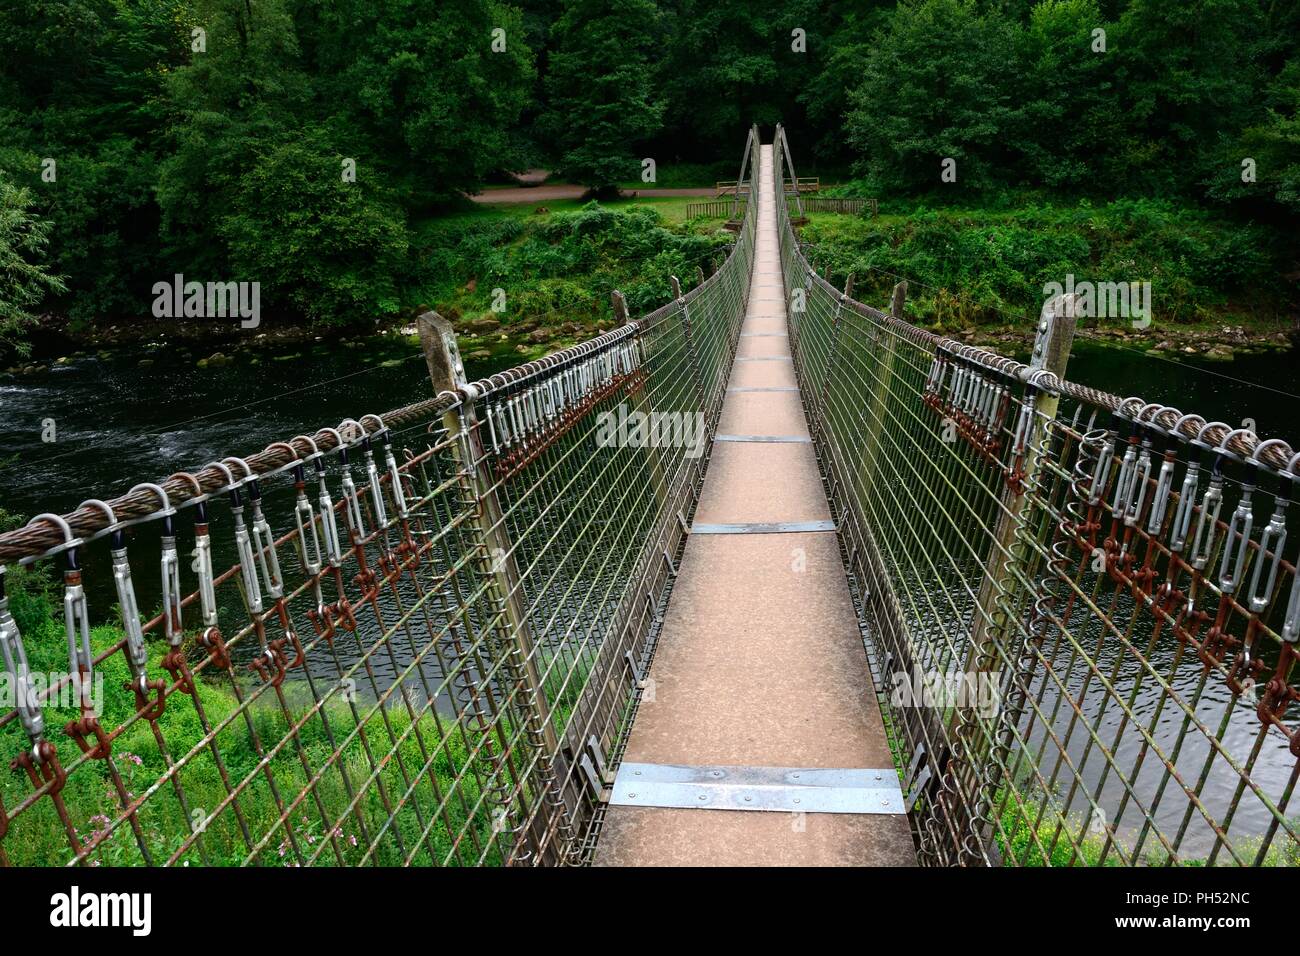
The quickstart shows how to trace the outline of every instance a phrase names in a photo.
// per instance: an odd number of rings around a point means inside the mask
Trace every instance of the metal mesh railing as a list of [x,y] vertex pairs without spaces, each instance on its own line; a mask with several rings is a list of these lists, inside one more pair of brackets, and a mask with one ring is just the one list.
[[[867,647],[899,763],[920,858],[931,864],[1012,865],[1295,864],[1300,825],[1288,810],[1300,769],[1295,641],[1300,637],[1300,581],[1288,548],[1289,508],[1299,460],[1290,446],[1168,407],[1120,397],[1063,380],[1074,316],[1068,297],[1049,304],[1040,322],[1034,355],[1027,365],[932,334],[904,321],[902,285],[887,312],[856,300],[813,272],[781,203],[779,229],[796,369],[867,635]],[[788,145],[778,129],[777,181],[790,181]]]
[[[89,501],[69,516],[43,515],[0,538],[0,565],[63,566],[63,613],[41,614],[39,594],[0,596],[0,638],[10,705],[0,716],[0,745],[17,771],[0,782],[0,864],[456,865],[569,863],[584,858],[606,783],[606,755],[620,747],[698,490],[748,295],[756,223],[751,200],[729,259],[711,278],[645,317],[584,344],[479,382],[466,383],[448,326],[428,315],[421,326],[437,397],[381,416],[369,415],[149,485],[109,502]],[[651,441],[608,432],[631,421],[648,429],[675,427],[690,441]],[[745,161],[757,163],[758,136],[751,129]]]

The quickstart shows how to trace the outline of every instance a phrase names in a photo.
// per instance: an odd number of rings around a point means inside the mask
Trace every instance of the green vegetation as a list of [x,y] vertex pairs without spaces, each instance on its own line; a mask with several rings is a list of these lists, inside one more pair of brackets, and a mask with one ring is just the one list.
[[[1257,129],[1278,148],[1295,130],[1298,8],[1231,0],[1135,0],[1102,4],[1092,0],[1046,0],[1032,4],[977,3],[972,0],[926,0],[901,3],[881,21],[872,44],[859,52],[860,84],[850,92],[845,130],[870,189],[901,193],[941,192],[983,196],[993,188],[1039,188],[1107,194],[1203,196],[1215,186],[1241,182],[1242,158],[1251,157],[1271,169],[1254,190],[1239,190],[1262,206],[1272,201],[1294,213],[1295,156],[1280,167],[1245,149],[1244,129]],[[940,181],[940,161],[946,156],[956,160],[956,182]]]
[[0,351],[7,345],[20,353],[25,352],[25,342],[19,337],[21,332],[37,320],[30,310],[41,302],[47,292],[62,292],[65,286],[58,277],[50,275],[44,264],[51,224],[32,213],[32,198],[28,191],[18,189],[8,182],[0,170]]
[[[1121,854],[1102,828],[1090,829],[1085,816],[1077,813],[1061,814],[1050,800],[1045,805],[1040,791],[1029,787],[1014,794],[1000,791],[993,802],[1000,810],[997,846],[1007,865],[1034,867],[1068,867],[1125,866],[1133,847],[1123,846]],[[1300,846],[1293,841],[1277,840],[1269,848],[1261,865],[1272,867],[1292,867],[1300,865]],[[1148,837],[1138,865],[1169,866],[1169,855],[1154,837]],[[1241,859],[1252,865],[1262,839],[1234,839],[1233,848]],[[1232,855],[1223,848],[1215,861],[1218,866],[1233,865]],[[1176,864],[1187,867],[1205,866],[1206,860],[1181,858]]]
[[[158,785],[134,814],[155,864],[174,853],[180,865],[297,865],[319,851],[318,863],[401,865],[414,850],[417,863],[499,864],[500,850],[484,788],[485,758],[472,750],[454,717],[420,710],[414,719],[396,695],[381,712],[361,694],[353,706],[317,674],[316,692],[334,692],[317,711],[303,680],[292,677],[281,686],[287,706],[249,674],[236,691],[228,674],[210,669],[196,676],[197,699],[173,692],[155,726],[167,749],[161,749],[153,726],[138,717],[125,655],[118,651],[97,665],[95,674],[103,680],[101,724],[110,730],[130,724],[112,745],[113,764],[132,800]],[[93,865],[138,865],[144,862],[131,825],[107,826],[121,814],[122,800],[106,760],[87,760],[73,771],[61,795],[79,841],[103,838],[88,858]],[[6,569],[6,592],[34,674],[61,674],[68,668],[58,592],[47,564],[35,570],[17,566]],[[72,856],[67,833],[52,800],[42,797],[11,826],[2,848],[11,865],[59,865]],[[566,728],[589,677],[594,648],[570,648],[540,659],[545,692],[557,730]],[[65,770],[83,755],[62,727],[79,712],[52,702],[43,707],[46,740],[55,746]],[[32,794],[26,775],[0,772],[0,805],[11,811]],[[96,657],[121,643],[124,634],[116,622],[93,627],[90,640]],[[0,729],[0,751],[9,759],[30,745],[17,720]],[[149,675],[164,676],[165,642],[155,636],[147,640]],[[432,827],[429,777],[445,803]],[[420,810],[411,803],[390,811],[418,780]],[[515,738],[518,727],[505,715],[497,722],[500,735]],[[23,523],[0,508],[0,532]],[[165,775],[178,764],[175,777],[184,793],[184,804]],[[201,821],[202,838],[184,846]],[[386,832],[368,859],[369,844]],[[236,801],[230,801],[230,787],[240,788]]]
[[[363,325],[407,315],[446,282],[447,247],[431,248],[431,219],[463,216],[464,196],[525,167],[544,167],[602,193],[641,188],[642,159],[655,160],[657,186],[701,185],[732,176],[747,126],[785,123],[805,176],[852,169],[842,193],[880,198],[885,214],[917,216],[903,252],[885,256],[874,237],[825,252],[837,259],[868,259],[940,290],[928,313],[945,322],[983,322],[1003,308],[1033,309],[1058,266],[1103,281],[1152,281],[1158,309],[1177,322],[1216,310],[1294,317],[1300,172],[1300,6],[1239,0],[685,0],[463,0],[10,0],[0,12],[0,337],[11,346],[40,313],[106,326],[148,316],[153,283],[179,273],[200,281],[258,281],[267,319],[285,324]],[[571,303],[605,297],[604,286],[558,293],[529,286],[506,291],[542,310],[519,318],[551,325]],[[959,267],[939,265],[925,237],[973,257]]]
[[[585,339],[601,324],[611,320],[610,289],[622,290],[633,313],[648,312],[670,297],[670,276],[677,275],[687,288],[694,284],[698,268],[710,272],[711,261],[722,256],[730,235],[716,228],[703,234],[666,227],[656,207],[632,203],[616,209],[593,201],[570,211],[558,210],[545,217],[513,214],[509,211],[431,218],[417,232],[417,240],[433,281],[421,291],[465,332],[476,333],[485,341],[524,332],[532,343],[558,344],[565,339]],[[504,291],[503,312],[492,311],[496,288]],[[486,345],[472,340],[464,344],[470,358]]]
[[1151,282],[1153,320],[1158,324],[1215,322],[1280,323],[1286,311],[1286,289],[1279,275],[1286,265],[1285,251],[1264,225],[1231,221],[1223,215],[1166,200],[1126,200],[1097,204],[1085,201],[1070,206],[1038,201],[999,208],[932,207],[920,202],[909,211],[869,218],[815,214],[803,233],[813,259],[840,280],[852,272],[861,298],[877,303],[886,302],[897,278],[909,276],[908,307],[911,317],[949,333],[979,325],[998,325],[1038,314],[1044,284],[1072,274],[1079,281],[1131,275]]
[[[337,865],[335,846],[346,864],[358,865],[388,814],[378,785],[362,786],[375,772],[359,736],[351,737],[334,766],[325,763],[358,724],[350,707],[335,694],[319,714],[302,721],[311,703],[309,699],[289,710],[301,727],[286,746],[266,757],[288,733],[289,724],[273,696],[265,695],[249,707],[246,721],[226,676],[198,679],[198,707],[183,693],[173,694],[157,725],[174,763],[189,755],[177,774],[186,798],[183,806],[168,783],[135,814],[154,857],[178,852],[191,834],[194,820],[206,821],[202,838],[179,854],[179,864],[237,865],[249,858],[262,865],[297,865],[299,852],[307,860],[328,837],[316,797],[330,822],[343,819],[318,862]],[[445,793],[455,786],[457,794],[444,811],[454,833],[466,827],[463,863],[476,862],[475,840],[487,846],[491,830],[490,806],[479,804],[481,793],[463,737],[427,713],[414,723],[404,707],[389,707],[382,716],[370,702],[357,702],[365,734],[382,755],[391,747],[389,733],[399,740],[397,757],[378,772],[386,793],[404,793],[409,783],[433,757],[430,768]],[[90,840],[121,813],[121,801],[105,761],[92,759],[77,769],[62,795],[80,841]],[[12,865],[53,865],[71,857],[67,835],[51,800],[42,798],[11,829],[3,846]],[[138,720],[113,744],[113,759],[128,792],[136,796],[167,772],[168,764],[147,721]],[[130,677],[124,656],[119,652],[99,666],[105,682],[103,725],[115,728],[135,716],[134,698],[121,687]],[[68,666],[58,625],[47,617],[25,636],[34,672],[62,672]],[[106,837],[89,858],[100,865],[137,865],[143,862],[132,827],[123,824]],[[65,768],[82,755],[61,727],[77,714],[70,708],[45,707],[46,739],[55,744]],[[308,783],[300,752],[313,768],[327,767],[314,794],[280,822],[282,811],[266,777],[273,776],[282,802],[294,799]],[[200,708],[217,741],[222,765],[231,784],[250,778],[234,809],[210,747],[199,745],[207,738]],[[0,798],[11,809],[32,791],[25,775],[0,774]],[[395,825],[408,852],[420,845],[423,826],[409,807],[398,813]],[[433,827],[430,841],[436,861],[458,862],[445,826]],[[16,721],[0,731],[0,750],[15,755],[27,746]],[[91,631],[96,654],[122,639],[120,629],[103,625]],[[376,851],[380,864],[401,865],[403,858],[392,839],[384,839]],[[150,673],[161,674],[162,642],[150,644]],[[256,844],[267,836],[267,843],[252,854],[240,828],[240,816]],[[355,793],[366,789],[354,811],[348,809]],[[296,697],[293,684],[285,683],[286,695]],[[422,849],[419,859],[434,863]]]
[[603,192],[638,172],[641,165],[632,149],[648,142],[660,128],[663,106],[653,98],[649,66],[651,51],[657,41],[658,11],[652,0],[564,0],[563,12],[550,31],[553,41],[546,84],[549,108],[538,124],[559,158],[559,171],[563,176]]

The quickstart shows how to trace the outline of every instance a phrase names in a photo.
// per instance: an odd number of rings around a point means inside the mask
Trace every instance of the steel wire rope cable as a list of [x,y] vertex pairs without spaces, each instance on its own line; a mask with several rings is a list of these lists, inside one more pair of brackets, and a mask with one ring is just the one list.
[[[395,823],[399,814],[408,807],[415,810],[417,818],[421,815],[420,800],[414,796],[416,785],[437,749],[444,748],[447,735],[440,731],[438,735],[440,739],[433,755],[420,741],[421,756],[425,756],[425,765],[419,772],[418,776],[406,768],[400,749],[412,732],[420,738],[419,718],[424,714],[415,712],[408,703],[408,711],[411,721],[400,735],[384,720],[388,741],[386,758],[395,758],[392,762],[397,765],[402,779],[393,781],[402,791],[397,795],[395,803],[383,792],[384,784],[381,775],[372,771],[361,784],[360,788],[351,785],[348,789],[353,796],[344,814],[355,813],[362,795],[379,790],[384,804],[383,820],[374,837],[369,839],[368,856],[373,854],[386,830],[392,829],[397,837]],[[328,510],[331,517],[344,512],[350,521],[350,531],[360,535],[361,540],[354,540],[351,551],[340,556],[342,561],[361,570],[368,548],[378,548],[380,539],[396,528],[399,519],[387,520],[382,514],[382,506],[364,501],[364,515],[356,493],[345,482],[345,494],[343,498],[331,504]],[[359,668],[369,665],[370,659],[387,654],[395,669],[398,665],[394,658],[393,647],[395,636],[400,628],[410,638],[406,626],[409,619],[422,612],[428,615],[428,606],[438,594],[436,590],[421,594],[415,606],[407,609],[398,603],[400,614],[398,620],[390,621],[385,614],[376,610],[376,622],[380,628],[380,633],[369,646],[361,648],[362,654],[360,659],[352,663],[349,673],[359,673]],[[465,521],[463,511],[453,516],[450,525],[437,519],[450,513],[438,504],[439,497],[444,497],[448,488],[456,486],[455,480],[440,477],[437,482],[439,486],[436,491],[426,475],[417,508],[426,508],[431,511],[436,523],[443,525],[439,531],[427,532],[445,548],[450,537],[459,537]],[[278,447],[272,446],[269,465],[266,460],[256,460],[244,465],[247,476],[266,477],[275,471],[283,470],[296,459],[301,460],[307,453],[308,446],[297,438],[290,443],[277,443]],[[373,716],[387,718],[381,708],[392,696],[392,687],[387,691],[379,691],[376,703],[365,716],[354,715],[353,730],[341,746],[334,741],[337,752],[331,755],[331,763],[355,740],[364,740],[362,729]],[[220,725],[205,727],[203,743],[213,744],[227,727],[233,726],[240,713],[247,717],[258,698],[268,692],[259,688],[250,696],[240,697],[235,709]],[[452,407],[454,401],[439,397],[389,415],[386,425],[395,426],[400,421],[412,421],[422,415],[426,417]],[[267,846],[267,836],[275,833],[277,828],[285,830],[289,815],[301,801],[296,798],[287,802],[277,798],[278,818],[255,845],[250,845],[248,861],[254,859]],[[257,776],[255,771],[232,785],[227,785],[227,799],[222,801],[222,806],[228,808],[237,807],[240,795],[248,791]],[[291,738],[297,741],[296,732],[281,737],[269,750],[258,745],[258,751],[268,771],[266,783],[274,789],[275,779],[270,772],[270,762],[280,750],[287,746],[286,741]],[[524,369],[490,384],[494,390],[513,381],[537,377],[539,370],[557,367],[560,362],[553,359],[549,365],[544,362],[539,366]],[[339,447],[340,439],[335,431],[332,441],[325,432],[317,432],[318,443],[306,439],[314,455],[317,449],[329,453]],[[213,483],[205,474],[199,479],[190,479],[195,495],[217,491],[224,493],[224,483]],[[447,810],[449,796],[443,798],[425,823],[422,836],[416,836],[416,845],[423,843],[433,825],[434,817]],[[248,639],[247,635],[256,630],[256,621],[238,629],[226,649],[233,647]],[[451,579],[456,567],[464,567],[467,560],[463,551],[461,555],[448,562],[447,571],[441,576],[444,582]],[[480,583],[474,594],[459,596],[462,606],[480,604],[485,591]],[[413,476],[417,463],[422,474],[429,463],[426,455],[420,455],[402,469]],[[412,662],[400,676],[408,675],[430,648],[439,649],[436,643],[412,654]],[[318,793],[319,773],[314,780],[309,780],[297,795],[301,799],[309,790],[313,797]],[[407,479],[389,480],[390,492],[401,493],[408,489]],[[312,515],[309,526],[314,534],[323,527],[324,512]],[[730,288],[738,288],[738,283],[722,283],[729,273],[734,273],[734,268],[723,275],[715,286],[725,292]],[[485,635],[481,633],[473,636],[475,652],[481,650],[485,641]],[[305,581],[288,597],[291,601],[312,586]],[[219,583],[224,584],[232,580],[240,581],[232,575],[236,568],[218,578]],[[426,704],[421,710],[425,712],[440,693],[433,692],[426,695]],[[320,696],[313,688],[313,697],[317,702],[315,710],[323,713],[324,708],[319,703]],[[366,748],[367,764],[374,766],[375,756]],[[414,430],[414,426],[400,429],[399,441],[406,437],[406,432]],[[611,603],[608,598],[598,595],[593,599],[604,605]],[[315,641],[308,641],[308,653],[320,643],[319,635]],[[374,525],[374,530],[365,535],[367,519]],[[738,328],[738,314],[731,319],[732,330]],[[463,837],[469,820],[454,837]],[[292,532],[276,542],[277,547],[292,536]],[[301,859],[303,850],[295,845],[295,856]],[[495,774],[501,772],[501,760],[497,757]],[[413,515],[416,525],[423,523],[418,515]],[[479,805],[483,804],[486,794],[478,796]],[[448,854],[460,852],[454,844]],[[443,688],[447,686],[450,677],[443,677]],[[313,860],[325,849],[322,843]],[[488,848],[484,847],[479,860],[488,853]],[[376,432],[368,427],[363,427],[362,432]],[[493,662],[488,666],[495,669],[500,662]],[[341,587],[338,595],[341,601],[344,596]],[[509,741],[506,747],[514,747],[515,741]],[[485,671],[491,677],[495,671],[489,669]],[[386,432],[391,434],[395,431],[391,426]],[[606,344],[616,339],[607,337]],[[450,622],[444,626],[444,631],[451,626]],[[209,474],[217,469],[205,469]],[[740,310],[734,308],[729,310],[736,313]],[[230,472],[225,472],[228,482]],[[403,523],[408,516],[402,515]],[[615,577],[607,577],[611,582]],[[444,673],[449,669],[443,666]],[[183,494],[176,497],[188,497]]]
[[[541,550],[543,554],[544,553],[550,553],[555,549],[547,548],[541,548],[543,549],[538,549]],[[575,542],[579,540],[581,536],[576,534],[575,538]],[[567,559],[567,555],[563,555],[563,557],[559,560],[563,562],[566,557]],[[614,580],[616,578],[616,574],[615,576],[611,576],[611,580]],[[542,587],[543,591],[547,591],[545,587]],[[608,604],[608,601],[604,601],[603,604]],[[584,605],[586,600],[588,600],[588,598],[584,598]],[[581,619],[582,615],[581,614],[577,617]],[[592,484],[599,484],[597,480],[597,483],[589,483]],[[525,571],[525,576],[529,573]],[[585,610],[580,607],[581,608],[577,610]],[[571,590],[572,592],[572,587]]]
[[[1062,394],[1110,411],[1116,410],[1124,400],[1122,397],[1078,383],[1067,380],[1060,383]],[[972,348],[919,327],[908,326],[908,333],[918,340],[953,348]],[[1152,356],[1164,361],[1243,384],[1255,385],[1288,397],[1300,397],[1291,393],[1235,378],[1213,370],[1191,366],[1158,356]],[[1288,452],[1274,448],[1269,450],[1264,462],[1276,468],[1285,468],[1288,464],[1290,456]],[[1247,456],[1263,443],[1258,439],[1236,438],[1231,449]],[[895,278],[903,279],[922,288],[934,288],[924,284],[869,265],[867,268]],[[1231,429],[1226,428],[1210,434],[1215,441],[1221,438]],[[1024,317],[1000,309],[1007,316],[1019,319]],[[1188,438],[1196,437],[1194,433],[1185,430],[1181,433]],[[1128,349],[1146,355],[1141,350]],[[1173,422],[1161,422],[1166,426]]]

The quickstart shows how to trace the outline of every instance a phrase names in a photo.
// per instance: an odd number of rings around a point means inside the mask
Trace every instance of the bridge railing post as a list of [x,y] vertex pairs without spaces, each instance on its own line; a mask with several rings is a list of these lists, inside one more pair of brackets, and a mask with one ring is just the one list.
[[[858,471],[860,478],[859,493],[865,495],[878,483],[878,468],[881,455],[889,453],[882,450],[882,443],[887,431],[887,417],[890,411],[890,400],[894,392],[897,348],[899,339],[888,325],[873,327],[874,340],[875,374],[874,386],[869,386],[870,398],[866,424],[866,440],[864,444],[862,466]],[[891,298],[890,316],[903,322],[907,287],[907,280],[901,280],[894,287]]]
[[[442,416],[465,502],[472,515],[475,543],[474,567],[491,603],[490,655],[502,658],[496,698],[505,711],[520,722],[529,747],[536,751],[536,779],[516,779],[532,847],[544,863],[563,863],[575,840],[571,803],[561,784],[567,759],[554,726],[515,554],[515,543],[510,540],[495,481],[486,467],[487,454],[481,438],[476,409],[476,393],[467,381],[452,325],[433,311],[419,317],[419,335],[435,395],[450,391],[461,399]],[[518,862],[522,855],[517,847],[510,848],[507,862]],[[505,759],[511,768],[529,762]],[[513,801],[507,801],[504,811],[509,815]],[[553,839],[558,830],[560,846]]]
[[[737,208],[740,201],[740,192],[749,163],[751,152],[751,145],[755,137],[755,128],[751,126],[746,142],[736,186],[732,198],[730,220],[737,220]],[[756,175],[755,171],[750,175]]]
[[[966,669],[972,679],[988,673],[997,676],[999,691],[997,716],[987,719],[958,709],[952,721],[965,746],[965,766],[956,768],[966,786],[976,786],[978,780],[987,780],[988,762],[997,758],[997,741],[1007,717],[1003,699],[1013,677],[1000,676],[1001,664],[1019,659],[1012,646],[1017,615],[1028,594],[1024,583],[1034,571],[1033,530],[1029,526],[1034,506],[1034,493],[1042,474],[1043,450],[1049,438],[1048,425],[1055,420],[1061,395],[1056,387],[1035,387],[1030,380],[1023,400],[1038,428],[1025,438],[1020,474],[1004,488],[977,598]],[[1031,375],[1039,370],[1050,372],[1058,383],[1064,379],[1077,322],[1073,297],[1061,295],[1043,306],[1030,365]],[[995,797],[975,791],[977,813],[988,809],[978,802]],[[988,821],[976,820],[969,824],[983,828]],[[968,726],[958,730],[964,718]],[[1013,459],[1008,467],[1017,467]]]

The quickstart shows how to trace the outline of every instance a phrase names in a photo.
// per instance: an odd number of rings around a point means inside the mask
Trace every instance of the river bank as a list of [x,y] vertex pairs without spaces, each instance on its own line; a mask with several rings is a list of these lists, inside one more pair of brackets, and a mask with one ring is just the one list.
[[[88,358],[120,361],[134,355],[139,368],[152,368],[165,356],[169,363],[189,363],[198,369],[222,367],[241,360],[256,365],[264,360],[285,361],[306,357],[323,349],[363,350],[373,345],[405,341],[418,346],[417,316],[428,309],[422,308],[410,316],[363,325],[324,328],[303,324],[267,322],[257,330],[240,330],[237,323],[146,319],[81,329],[63,319],[45,319],[31,337],[31,354],[0,359],[0,371],[15,376],[30,375]],[[468,362],[500,367],[531,361],[551,351],[579,342],[612,328],[612,322],[547,324],[538,318],[505,323],[495,319],[462,315],[453,307],[446,316],[457,330],[462,352]]]
[[[1281,327],[1277,323],[1196,325],[1153,324],[1145,329],[1126,328],[1122,326],[1101,326],[1081,325],[1076,332],[1076,340],[1084,340],[1098,346],[1107,346],[1150,353],[1154,357],[1191,359],[1215,363],[1230,363],[1239,358],[1288,352],[1296,346],[1300,333]],[[985,326],[944,333],[965,343],[1020,357],[1028,354],[1032,348],[1034,329],[1019,324],[1014,326]]]
[[[418,345],[416,317],[428,308],[423,306],[409,315],[367,324],[330,328],[270,320],[257,330],[240,330],[236,322],[143,319],[86,328],[55,317],[45,317],[32,337],[32,353],[23,359],[12,355],[0,367],[8,375],[29,375],[83,358],[120,359],[126,351],[136,352],[138,366],[149,369],[164,354],[200,368],[219,367],[243,358],[257,365],[262,359],[284,361],[303,357],[323,348],[362,349],[373,343],[408,341]],[[1099,345],[1149,352],[1152,356],[1229,363],[1238,358],[1291,351],[1300,340],[1300,332],[1276,322],[1179,324],[1156,322],[1144,329],[1113,325],[1080,324],[1075,337]],[[547,323],[542,317],[505,322],[480,313],[465,315],[453,308],[445,310],[459,337],[462,353],[469,363],[502,367],[531,361],[551,351],[582,341],[614,327],[612,321]],[[1018,357],[1029,354],[1034,330],[1025,323],[980,326],[942,333],[960,341]]]

